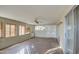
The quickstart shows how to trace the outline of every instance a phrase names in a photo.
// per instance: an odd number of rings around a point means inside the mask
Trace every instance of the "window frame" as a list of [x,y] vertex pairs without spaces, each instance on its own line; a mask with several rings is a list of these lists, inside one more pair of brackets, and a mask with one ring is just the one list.
[[[24,25],[19,25],[19,35],[22,36],[20,35],[25,35],[26,33],[26,26]],[[24,28],[24,34],[23,31],[23,26]]]
[[[8,37],[13,37],[16,36],[16,24],[6,23],[5,26],[5,35],[6,39]],[[12,31],[11,33],[11,25],[14,25],[15,27],[15,31],[14,29],[15,33],[14,36],[11,35]],[[6,25],[9,25],[10,26],[9,29],[9,36],[6,36]]]

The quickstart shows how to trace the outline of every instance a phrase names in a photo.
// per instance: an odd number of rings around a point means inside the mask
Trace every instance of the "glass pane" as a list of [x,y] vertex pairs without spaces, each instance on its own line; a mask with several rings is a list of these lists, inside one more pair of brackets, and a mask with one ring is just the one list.
[[15,36],[16,34],[16,26],[15,25],[11,25],[11,36]]
[[43,26],[35,26],[35,30],[41,31],[45,29],[45,27]]
[[27,27],[26,30],[26,34],[28,34],[32,32],[30,27]]
[[22,35],[26,34],[25,33],[25,28],[26,27],[22,26]]
[[21,26],[20,24],[19,29],[19,35],[24,35],[25,33],[25,26]]
[[1,36],[1,22],[0,24],[0,38]]
[[21,24],[19,27],[19,35],[21,35]]
[[6,34],[5,32],[6,37],[10,37],[10,24],[6,24]]

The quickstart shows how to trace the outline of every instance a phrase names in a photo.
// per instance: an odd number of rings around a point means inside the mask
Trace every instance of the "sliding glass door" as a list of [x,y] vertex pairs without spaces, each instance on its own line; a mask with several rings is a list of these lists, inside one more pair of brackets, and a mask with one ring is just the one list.
[[67,15],[65,19],[65,53],[71,54],[74,53],[74,13],[72,9]]

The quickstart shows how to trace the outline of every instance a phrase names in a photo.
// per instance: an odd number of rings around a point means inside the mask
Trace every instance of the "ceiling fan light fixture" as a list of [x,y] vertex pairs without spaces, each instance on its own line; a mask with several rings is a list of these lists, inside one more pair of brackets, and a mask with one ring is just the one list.
[[38,20],[35,20],[35,23],[39,24]]

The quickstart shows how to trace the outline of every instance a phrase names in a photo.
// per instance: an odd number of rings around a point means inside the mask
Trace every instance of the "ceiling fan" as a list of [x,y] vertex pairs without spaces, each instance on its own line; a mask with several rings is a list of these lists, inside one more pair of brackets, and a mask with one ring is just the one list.
[[34,22],[38,24],[39,24],[39,23],[38,19],[35,19]]
[[38,24],[41,22],[38,20],[42,19],[40,17],[36,17],[34,21],[37,25]]
[[38,17],[36,17],[34,21],[36,24],[43,24],[44,23],[44,19],[46,19],[40,16]]

